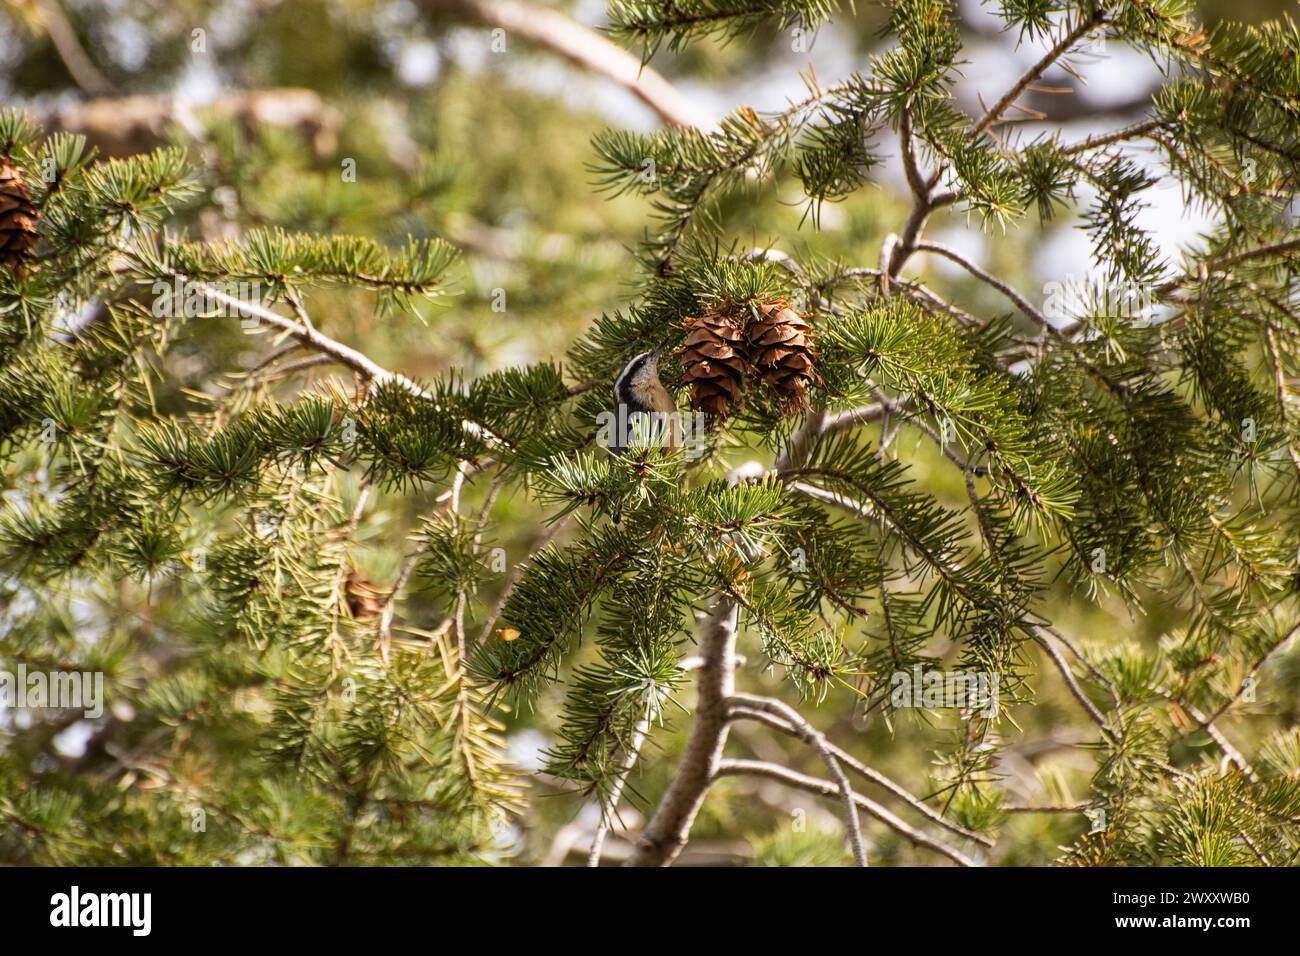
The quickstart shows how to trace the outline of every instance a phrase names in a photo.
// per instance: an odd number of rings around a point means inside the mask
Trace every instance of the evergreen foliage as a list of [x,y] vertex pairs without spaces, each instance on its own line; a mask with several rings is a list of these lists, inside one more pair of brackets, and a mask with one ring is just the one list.
[[[889,0],[883,50],[860,73],[769,116],[741,107],[715,130],[605,131],[592,144],[594,187],[643,199],[650,217],[634,288],[556,362],[412,377],[370,359],[362,335],[345,344],[312,317],[339,300],[382,327],[444,307],[459,265],[453,245],[425,234],[382,241],[318,228],[290,232],[288,212],[245,222],[226,240],[186,237],[220,176],[178,146],[124,159],[99,159],[77,136],[43,134],[17,110],[0,113],[0,160],[24,172],[43,238],[27,270],[0,270],[0,444],[6,471],[0,534],[5,668],[104,672],[108,707],[81,758],[59,757],[54,741],[79,715],[5,730],[0,765],[0,859],[63,863],[470,863],[501,857],[505,824],[524,809],[528,776],[506,750],[507,727],[541,714],[554,725],[540,772],[550,784],[594,796],[608,823],[623,792],[652,816],[678,755],[659,746],[706,717],[707,629],[726,605],[738,614],[740,681],[777,701],[735,695],[718,721],[764,720],[865,779],[926,834],[914,851],[893,846],[903,832],[873,813],[869,854],[908,862],[937,840],[956,862],[992,859],[1025,836],[1003,758],[1039,705],[1090,763],[1089,780],[1052,786],[1074,812],[1042,837],[1075,864],[1288,865],[1300,857],[1300,737],[1267,703],[1295,699],[1300,539],[1300,245],[1291,204],[1300,185],[1300,32],[1293,21],[1202,27],[1188,0],[1004,0],[996,6],[1008,32],[1052,51],[980,118],[953,105],[964,52],[952,5],[942,0]],[[818,369],[807,414],[792,415],[757,387],[695,456],[648,440],[612,463],[594,440],[616,374],[635,353],[681,341],[686,317],[769,301],[792,302],[812,324]],[[1085,138],[1013,131],[1014,101],[1049,68],[1101,38],[1149,55],[1169,76],[1141,123]],[[828,206],[873,188],[890,157],[902,158],[911,209],[869,263],[802,253],[791,239],[752,251],[727,211],[794,186],[810,231]],[[996,240],[1077,216],[1106,289],[1059,314],[923,231],[949,210]],[[611,34],[652,55],[767,27],[813,29],[840,9],[822,0],[611,0]],[[895,784],[844,737],[811,728],[837,705],[933,752],[934,764]],[[1163,258],[1143,221],[1147,193],[1166,177],[1215,225],[1179,262]],[[900,707],[893,678],[920,668],[995,677],[994,707]],[[802,842],[776,829],[757,844],[757,861],[777,865],[841,862],[839,839],[819,829]],[[241,327],[257,351],[228,353],[226,390],[186,379],[188,357]],[[953,261],[976,283],[943,296],[916,276],[921,255]],[[374,610],[350,600],[363,554],[386,551]],[[497,568],[499,514],[524,513],[526,551]],[[1108,633],[1068,636],[1097,605],[1132,615]],[[437,195],[458,173],[427,164],[414,188]],[[288,360],[331,371],[287,391]],[[745,776],[743,761],[723,762],[717,792]]]

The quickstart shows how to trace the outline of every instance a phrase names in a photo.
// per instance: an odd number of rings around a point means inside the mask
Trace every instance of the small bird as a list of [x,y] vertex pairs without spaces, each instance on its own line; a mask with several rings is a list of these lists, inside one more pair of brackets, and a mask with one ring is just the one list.
[[676,404],[660,380],[657,362],[666,347],[666,343],[653,350],[639,354],[629,361],[615,381],[613,391],[615,403],[613,413],[615,427],[609,443],[608,451],[611,459],[624,456],[632,432],[634,416],[655,414],[652,435],[656,437],[662,433],[661,429],[666,425],[669,431],[665,445],[676,448],[679,440],[675,420]]

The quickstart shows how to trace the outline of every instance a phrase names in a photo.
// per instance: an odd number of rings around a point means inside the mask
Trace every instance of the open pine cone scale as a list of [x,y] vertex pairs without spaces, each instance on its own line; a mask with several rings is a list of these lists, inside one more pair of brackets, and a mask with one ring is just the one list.
[[40,214],[32,199],[20,170],[0,160],[0,265],[20,276],[31,257],[33,247],[39,239],[37,224]]

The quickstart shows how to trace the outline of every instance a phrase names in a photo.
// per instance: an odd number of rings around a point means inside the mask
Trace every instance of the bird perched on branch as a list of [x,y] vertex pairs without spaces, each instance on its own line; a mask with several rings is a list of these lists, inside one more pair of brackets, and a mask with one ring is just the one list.
[[[636,356],[626,365],[613,384],[614,407],[607,417],[612,420],[602,432],[611,463],[623,460],[633,435],[639,432],[643,442],[657,440],[667,432],[664,445],[676,448],[680,443],[676,404],[659,378],[658,361],[667,344]],[[610,517],[615,525],[622,519],[617,507]]]
[[613,429],[607,445],[611,459],[624,456],[639,415],[646,422],[647,430],[643,433],[649,438],[658,438],[667,429],[666,447],[677,447],[680,441],[676,421],[676,404],[659,378],[658,361],[667,345],[639,354],[629,361],[614,383]]

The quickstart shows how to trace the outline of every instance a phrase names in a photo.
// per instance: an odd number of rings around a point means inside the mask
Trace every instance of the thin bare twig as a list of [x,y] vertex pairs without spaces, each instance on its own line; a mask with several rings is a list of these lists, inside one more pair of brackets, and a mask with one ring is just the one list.
[[[866,780],[887,790],[937,825],[961,837],[991,847],[995,842],[986,835],[970,830],[948,820],[926,803],[890,778],[863,763],[827,739],[827,747],[840,762]],[[733,706],[730,711],[732,718],[754,720],[788,735],[799,736],[794,726],[774,714]]]
[[[403,375],[388,370],[360,351],[344,344],[318,331],[308,317],[299,300],[290,296],[290,304],[306,321],[297,321],[288,318],[258,303],[237,298],[206,282],[196,280],[170,269],[167,274],[171,278],[190,285],[192,289],[238,313],[263,321],[287,333],[311,349],[329,355],[367,380],[378,385],[391,383],[418,397],[432,401],[434,397],[415,382]],[[461,424],[466,433],[495,446],[507,444],[502,438],[477,422],[463,420]],[[137,264],[148,266],[138,254],[128,248],[119,248],[122,254]]]
[[1089,32],[1102,22],[1103,16],[1098,10],[1083,18],[1071,29],[1038,61],[1025,72],[1006,92],[977,122],[973,128],[973,133],[977,135],[992,126],[1021,94]]
[[1046,652],[1057,668],[1065,682],[1069,691],[1106,737],[1113,743],[1119,744],[1119,740],[1104,717],[1082,691],[1067,663],[1053,645],[1036,629],[1033,634],[1034,639]]
[[1031,305],[1026,298],[1008,284],[989,273],[952,248],[932,241],[918,241],[915,245],[916,251],[928,251],[944,256],[959,265],[974,277],[998,290],[1008,298],[1028,317],[1042,328],[1058,336],[1060,332],[1042,313]]
[[778,716],[791,725],[800,738],[817,750],[839,789],[854,858],[858,866],[865,867],[867,863],[854,794],[839,762],[829,748],[826,738],[791,707],[776,699],[738,693],[730,696],[728,706],[742,705],[744,708]]
[[[836,784],[803,774],[775,763],[754,760],[728,759],[720,762],[716,777],[742,774],[766,777],[809,792],[829,797],[840,796],[840,790]],[[859,793],[851,791],[851,799],[855,805],[903,836],[915,845],[925,847],[945,856],[961,866],[972,867],[977,865],[970,858],[909,825],[884,807]]]
[[1072,813],[1083,813],[1092,808],[1092,804],[1084,803],[1073,804],[1030,806],[1002,806],[1001,811],[1008,813],[1026,814],[1031,813],[1065,814]]
[[1195,274],[1190,270],[1163,283],[1154,290],[1154,294],[1157,298],[1165,296],[1174,291],[1185,282],[1194,281],[1201,281],[1201,268],[1204,264],[1210,273],[1223,272],[1243,263],[1272,255],[1300,251],[1300,237],[1286,240],[1281,240],[1233,253],[1208,262],[1196,264]]
[[821,432],[824,435],[832,434],[867,423],[879,421],[886,412],[890,411],[890,406],[884,403],[878,402],[871,405],[858,407],[829,414],[824,421]]
[[629,775],[638,758],[642,746],[649,731],[650,723],[649,718],[642,718],[637,724],[605,804],[601,809],[601,819],[594,834],[587,862],[588,867],[599,867],[603,846]]

